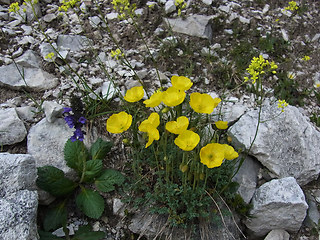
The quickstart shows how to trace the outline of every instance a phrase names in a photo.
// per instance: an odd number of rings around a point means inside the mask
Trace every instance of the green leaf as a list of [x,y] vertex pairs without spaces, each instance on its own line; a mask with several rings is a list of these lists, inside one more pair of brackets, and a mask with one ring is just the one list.
[[50,209],[49,210],[46,214],[43,224],[45,232],[46,231],[55,230],[62,226],[66,224],[67,220],[67,215],[66,204],[66,200],[65,200],[61,202],[54,207]]
[[82,141],[78,141],[78,140],[73,142],[69,139],[66,143],[64,149],[64,157],[67,164],[70,168],[72,168],[77,171],[80,176],[83,170],[83,163],[86,162],[89,158],[89,154],[85,146]]
[[109,151],[110,153],[111,148],[113,144],[111,142],[103,141],[103,140],[99,138],[91,147],[90,151],[91,157],[91,159],[96,160],[94,159],[99,159],[103,160],[107,154]]
[[124,182],[125,178],[119,171],[112,169],[108,169],[104,171],[101,176],[96,179],[95,184],[98,189],[99,190],[103,192],[109,192],[114,190],[115,188],[114,184],[115,185],[120,185]]
[[86,162],[86,169],[83,182],[88,182],[92,181],[95,177],[99,176],[102,170],[103,166],[102,160],[101,160],[95,159],[97,160],[90,160]]
[[41,230],[38,231],[40,238],[40,240],[61,240],[62,238],[57,237],[52,234],[53,233],[43,231]]
[[75,235],[72,239],[73,240],[99,240],[104,238],[106,234],[105,233],[101,231],[93,232],[91,227],[87,225],[83,226],[80,226],[78,231],[77,231]]
[[89,217],[94,218],[96,219],[100,217],[104,210],[104,200],[100,195],[100,194],[96,192],[89,189],[85,189],[82,186],[81,191],[77,197],[76,198],[76,203],[79,208],[83,213]]
[[77,186],[77,184],[69,179],[64,177],[64,172],[61,170],[55,167],[51,166],[45,166],[43,167],[39,167],[38,170],[38,177],[36,182],[38,187],[48,192],[54,196],[58,197],[67,195],[71,193]]

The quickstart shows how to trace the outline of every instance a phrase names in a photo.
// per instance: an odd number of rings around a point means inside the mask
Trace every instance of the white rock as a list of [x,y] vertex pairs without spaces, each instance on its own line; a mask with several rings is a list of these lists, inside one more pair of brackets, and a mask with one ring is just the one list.
[[102,97],[106,99],[107,100],[109,100],[114,97],[117,92],[117,91],[114,87],[112,82],[111,81],[107,81],[102,84],[101,89]]
[[242,17],[241,15],[239,18],[239,21],[245,24],[250,24],[250,19]]
[[202,0],[203,3],[207,5],[211,5],[213,1],[214,0]]
[[277,229],[270,231],[267,236],[266,236],[264,240],[289,240],[290,238],[290,234],[284,230],[282,229]]
[[89,17],[89,22],[91,26],[95,28],[99,26],[98,25],[101,23],[101,19],[97,16],[92,16],[94,17]]
[[198,15],[191,15],[184,20],[179,18],[180,19],[165,19],[165,21],[172,29],[172,31],[202,38],[212,39],[212,30],[211,26],[210,21],[212,17],[208,16]]
[[24,140],[27,134],[27,131],[23,123],[18,116],[17,112],[14,108],[10,108],[8,109],[0,109],[0,146],[3,145],[11,145],[20,142]]
[[305,217],[308,206],[305,200],[305,197],[302,190],[293,177],[288,177],[280,179],[273,180],[264,184],[257,189],[252,200],[253,207],[250,213],[253,216],[245,222],[246,226],[257,236],[263,236],[273,229],[283,229],[290,232],[297,232],[300,228]]
[[269,11],[270,7],[270,5],[268,4],[266,4],[263,9],[262,12],[263,16],[264,15]]
[[111,12],[113,13],[108,13],[106,16],[107,19],[109,20],[113,20],[118,18],[118,13]]
[[176,9],[175,2],[172,0],[168,0],[167,2],[166,0],[165,7],[165,13],[168,14],[175,11]]
[[37,209],[38,205],[37,194],[35,190],[35,183],[37,175],[35,164],[35,160],[30,155],[24,154],[18,154],[0,153],[0,217],[1,221],[0,230],[0,239],[6,239],[10,240],[17,239],[38,239],[36,220],[37,220]]
[[27,137],[27,147],[28,153],[32,155],[36,162],[36,167],[41,167],[47,165],[51,165],[63,170],[66,174],[71,175],[73,172],[66,164],[63,151],[66,141],[73,135],[73,131],[67,125],[63,119],[57,119],[54,123],[50,123],[45,119],[43,119],[35,125],[32,126]]
[[125,216],[124,209],[125,211],[124,207],[124,203],[120,200],[122,199],[114,198],[113,201],[113,214],[116,215],[121,216],[119,217],[123,217]]
[[44,101],[42,106],[46,116],[46,119],[49,123],[53,123],[56,119],[62,116],[63,108],[63,107],[55,102],[51,101]]
[[52,13],[48,14],[46,14],[43,18],[44,21],[49,23],[50,22],[51,22],[57,18],[57,15]]
[[281,32],[282,36],[285,41],[289,41],[289,37],[286,30],[285,29],[281,29]]
[[218,9],[221,11],[225,12],[226,13],[230,13],[231,8],[230,7],[229,5],[225,6],[226,5],[221,5],[221,7],[220,5]]
[[22,107],[17,107],[16,109],[17,115],[18,113],[19,118],[25,121],[33,122],[34,120],[35,114],[37,109],[34,107],[28,106],[24,106]]
[[70,50],[75,52],[83,49],[91,45],[89,43],[92,41],[84,36],[78,35],[59,35],[57,41],[57,45],[59,49],[67,50],[70,49]]
[[247,204],[250,203],[251,200],[255,192],[258,181],[257,177],[260,167],[258,163],[252,158],[248,156],[243,162],[239,170],[232,180],[237,182],[238,184],[239,182],[239,187],[237,191],[243,199]]
[[314,42],[318,41],[320,37],[320,33],[319,33],[315,34],[315,35],[312,39],[311,41]]
[[[280,111],[276,104],[264,106],[261,113],[261,122],[256,139],[251,148],[250,154],[256,157],[263,165],[280,178],[291,176],[295,177],[300,184],[304,185],[317,178],[320,171],[320,150],[318,146],[320,146],[320,134],[309,121],[309,119],[301,114],[298,108],[291,106],[286,107],[283,113],[277,116]],[[258,115],[258,110],[252,110],[244,114],[232,127],[229,132],[235,141],[233,142],[240,148],[244,148],[248,149],[255,134],[256,130]]]

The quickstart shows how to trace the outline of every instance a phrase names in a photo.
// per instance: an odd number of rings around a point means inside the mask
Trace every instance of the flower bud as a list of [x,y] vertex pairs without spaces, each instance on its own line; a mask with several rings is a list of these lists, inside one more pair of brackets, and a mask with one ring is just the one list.
[[166,113],[170,111],[170,108],[166,107],[161,110],[162,113]]
[[129,140],[129,139],[126,138],[122,140],[123,144],[127,145],[127,143],[128,145],[130,141]]

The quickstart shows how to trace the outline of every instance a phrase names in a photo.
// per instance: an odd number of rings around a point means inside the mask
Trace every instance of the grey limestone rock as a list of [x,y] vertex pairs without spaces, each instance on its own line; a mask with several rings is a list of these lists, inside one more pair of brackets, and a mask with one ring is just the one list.
[[10,108],[8,109],[0,109],[0,145],[10,145],[23,141],[27,135],[27,131],[24,124],[20,119],[15,109],[14,108]]
[[172,29],[172,31],[185,34],[192,36],[209,39],[210,41],[212,38],[212,30],[210,21],[212,18],[211,16],[195,15],[190,15],[192,16],[188,16],[185,20],[179,18],[177,19],[172,19],[166,18],[165,21]]
[[91,45],[89,43],[90,41],[91,40],[85,37],[86,36],[74,35],[59,35],[57,40],[57,44],[58,48],[62,50],[65,49],[70,49],[71,51],[75,51],[75,52],[83,49]]
[[277,229],[270,231],[267,236],[266,236],[264,240],[289,240],[290,238],[290,234],[284,230],[282,229]]
[[61,117],[63,111],[63,107],[57,103],[53,101],[44,101],[42,106],[43,106],[44,111],[46,116],[46,120],[50,123],[53,123],[57,118]]
[[65,123],[64,119],[60,118],[53,123],[49,123],[46,119],[42,119],[40,122],[33,126],[31,128],[27,137],[27,145],[28,153],[32,155],[35,159],[37,167],[41,167],[47,165],[51,165],[58,168],[62,170],[67,174],[72,172],[70,168],[66,166],[63,150],[66,142],[72,135],[72,131]]
[[[292,106],[288,106],[283,113],[277,116],[280,112],[276,104],[263,106],[261,114],[261,122],[256,139],[253,144],[249,154],[255,156],[259,161],[279,178],[291,176],[295,177],[299,184],[304,185],[317,178],[320,171],[320,132],[317,131],[305,116],[301,114],[298,108]],[[246,112],[231,128],[229,132],[235,141],[236,147],[249,149],[251,142],[255,135],[259,109]]]
[[245,222],[246,226],[257,236],[263,236],[273,229],[283,229],[290,232],[297,232],[300,228],[304,219],[305,219],[308,207],[302,190],[293,177],[289,177],[285,178],[272,180],[264,184],[257,189],[252,200],[253,207],[250,212],[251,218]]
[[19,239],[28,240],[34,240],[38,239],[36,221],[37,217],[38,195],[35,189],[35,183],[37,175],[36,172],[35,162],[31,155],[25,154],[18,154],[0,153],[0,233],[0,239],[9,240],[15,240]]

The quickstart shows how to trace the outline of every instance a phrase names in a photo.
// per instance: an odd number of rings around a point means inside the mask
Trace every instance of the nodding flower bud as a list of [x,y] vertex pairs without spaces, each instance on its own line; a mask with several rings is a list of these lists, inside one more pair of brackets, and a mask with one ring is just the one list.
[[123,144],[127,145],[127,143],[128,145],[130,141],[126,138],[122,140]]
[[170,111],[170,108],[166,107],[161,110],[162,113],[166,113]]
[[181,172],[183,172],[183,173],[187,171],[188,169],[188,165],[186,164],[181,164],[180,167]]
[[232,137],[228,136],[227,139],[228,143],[231,143],[232,141]]

